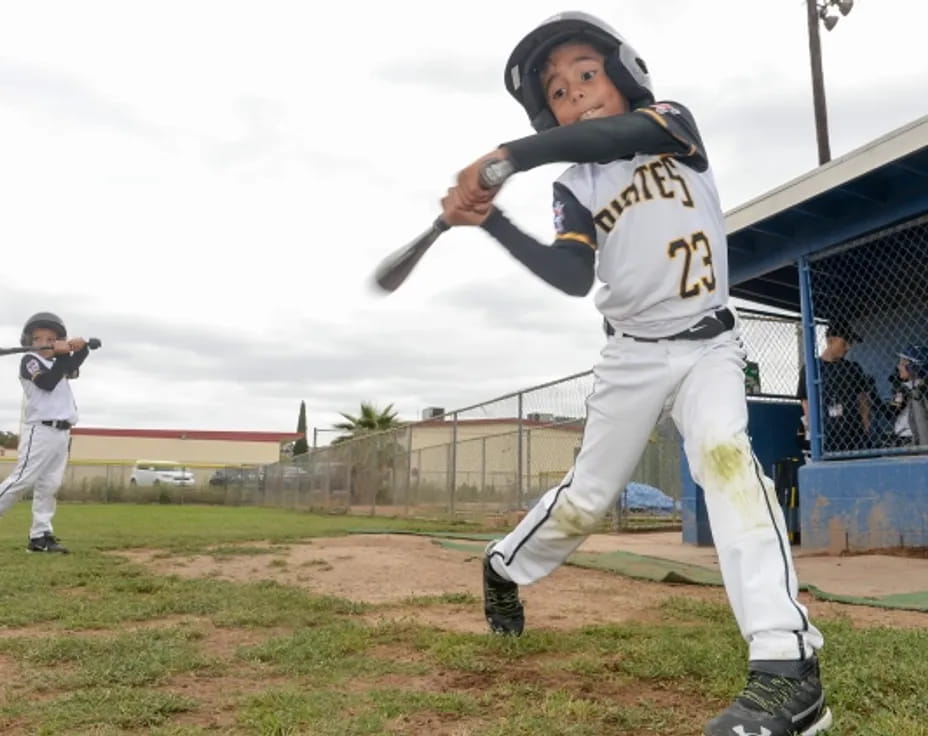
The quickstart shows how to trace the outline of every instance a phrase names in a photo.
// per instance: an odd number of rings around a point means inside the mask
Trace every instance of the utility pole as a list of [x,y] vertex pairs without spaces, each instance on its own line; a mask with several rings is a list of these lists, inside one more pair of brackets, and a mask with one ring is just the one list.
[[814,112],[819,165],[825,164],[831,159],[824,85],[819,27],[820,22],[824,25],[827,31],[831,31],[838,22],[839,16],[830,13],[832,7],[837,8],[841,15],[845,16],[853,9],[854,0],[806,0],[811,73],[812,79]]

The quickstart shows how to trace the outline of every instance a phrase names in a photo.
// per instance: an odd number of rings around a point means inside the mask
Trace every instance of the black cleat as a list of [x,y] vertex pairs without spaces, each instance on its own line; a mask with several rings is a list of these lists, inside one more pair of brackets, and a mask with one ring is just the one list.
[[747,685],[731,706],[707,724],[704,730],[704,736],[814,736],[825,733],[832,724],[832,714],[827,706],[820,678],[818,660],[815,656],[806,660],[782,661],[751,661]]
[[30,538],[29,542],[27,546],[27,551],[32,552],[54,552],[67,554],[69,550],[62,546],[57,538],[49,532],[45,532],[42,537]]
[[524,631],[524,609],[518,593],[518,585],[501,577],[495,572],[490,564],[490,556],[492,545],[487,548],[483,563],[483,588],[486,619],[493,633],[504,635],[519,636]]

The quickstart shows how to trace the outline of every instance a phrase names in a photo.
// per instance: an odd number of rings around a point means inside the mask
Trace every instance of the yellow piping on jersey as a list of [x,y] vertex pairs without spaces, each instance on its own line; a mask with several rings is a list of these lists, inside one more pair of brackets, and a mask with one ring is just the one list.
[[633,111],[646,114],[664,128],[668,130],[674,139],[683,144],[689,147],[686,156],[692,156],[698,153],[696,145],[678,136],[670,128],[662,116],[654,111],[647,108],[640,108]]
[[577,232],[568,232],[564,233],[558,233],[556,240],[568,240],[580,242],[596,250],[597,246],[587,235]]

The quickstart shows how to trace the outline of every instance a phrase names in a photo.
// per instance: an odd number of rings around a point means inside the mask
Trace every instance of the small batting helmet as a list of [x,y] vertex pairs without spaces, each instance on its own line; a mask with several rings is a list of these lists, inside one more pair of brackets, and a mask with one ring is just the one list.
[[573,40],[588,42],[606,53],[605,70],[611,80],[626,99],[632,109],[652,104],[654,100],[649,73],[643,60],[624,38],[608,25],[594,16],[579,11],[568,11],[548,18],[521,40],[511,54],[506,65],[504,80],[506,89],[526,111],[533,127],[540,132],[558,125],[547,104],[539,75],[540,67],[554,48],[564,42]]
[[917,378],[921,378],[928,377],[928,346],[922,345],[909,345],[899,352],[899,357],[908,361],[912,375]]
[[50,312],[40,312],[31,316],[26,322],[23,328],[21,336],[21,346],[28,347],[32,345],[32,331],[38,328],[46,328],[54,330],[59,339],[64,339],[67,335],[66,327],[60,317]]

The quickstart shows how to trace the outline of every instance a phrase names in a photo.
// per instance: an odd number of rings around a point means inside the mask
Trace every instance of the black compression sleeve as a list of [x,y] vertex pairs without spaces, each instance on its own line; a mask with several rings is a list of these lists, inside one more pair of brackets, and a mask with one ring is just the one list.
[[558,162],[586,163],[607,162],[638,154],[686,154],[690,148],[673,136],[671,132],[647,115],[634,113],[620,115],[582,121],[502,144],[509,152],[509,156],[517,171],[525,171],[546,164]]
[[585,296],[590,290],[593,284],[595,273],[595,258],[593,250],[587,245],[575,242],[560,243],[550,246],[541,243],[524,233],[505,217],[500,210],[494,209],[481,226],[497,240],[518,260],[538,276],[549,284],[572,296]]
[[55,360],[51,368],[35,376],[33,379],[34,384],[45,391],[52,391],[64,376],[65,372],[68,367],[68,361],[59,359]]
[[70,356],[69,361],[69,369],[73,371],[77,370],[88,356],[89,354],[89,348],[86,344],[81,350],[73,352]]

